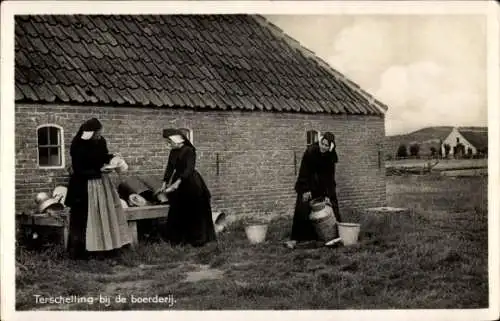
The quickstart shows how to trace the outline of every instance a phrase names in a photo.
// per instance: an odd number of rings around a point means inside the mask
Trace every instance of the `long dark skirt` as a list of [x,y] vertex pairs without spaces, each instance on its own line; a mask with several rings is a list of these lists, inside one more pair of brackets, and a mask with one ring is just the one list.
[[209,194],[200,175],[196,171],[192,176],[180,185],[178,190],[169,194],[169,211],[164,232],[162,234],[163,239],[173,245],[183,245],[202,246],[209,242],[217,240],[213,221]]
[[297,194],[295,209],[293,219],[292,230],[291,235],[291,239],[298,242],[302,242],[316,240],[319,238],[312,222],[309,218],[309,214],[311,213],[311,208],[308,202],[302,201],[302,195]]
[[85,259],[89,257],[89,253],[86,249],[86,228],[87,224],[88,214],[87,203],[83,204],[75,205],[71,208],[70,214],[69,227],[68,248],[67,249],[71,258],[76,259]]

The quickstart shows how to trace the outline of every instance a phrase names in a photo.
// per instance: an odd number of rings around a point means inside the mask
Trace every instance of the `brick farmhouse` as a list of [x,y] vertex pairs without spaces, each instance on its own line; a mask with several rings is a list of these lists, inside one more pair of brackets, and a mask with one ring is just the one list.
[[314,131],[332,131],[337,137],[339,160],[337,171],[338,194],[341,210],[386,205],[385,172],[382,148],[386,107],[341,74],[262,17],[245,15],[134,15],[130,16],[68,15],[15,16],[15,88],[16,214],[33,208],[36,192],[50,192],[56,185],[67,184],[70,142],[82,122],[91,117],[96,117],[104,124],[104,134],[111,152],[120,152],[129,164],[129,175],[162,177],[169,152],[161,131],[168,127],[184,128],[198,150],[197,167],[204,177],[213,195],[213,209],[228,211],[231,215],[256,214],[276,201],[282,201],[279,214],[292,214],[295,197],[293,189],[302,154],[307,144],[314,140]]

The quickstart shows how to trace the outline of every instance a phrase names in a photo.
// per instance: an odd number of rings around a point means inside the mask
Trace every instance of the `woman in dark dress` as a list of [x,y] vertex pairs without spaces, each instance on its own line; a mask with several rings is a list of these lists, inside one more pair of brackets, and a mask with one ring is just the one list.
[[319,142],[313,144],[307,147],[302,159],[298,176],[295,186],[297,196],[292,228],[291,237],[292,242],[300,242],[316,240],[319,239],[312,223],[308,217],[311,212],[309,201],[320,197],[328,197],[331,203],[337,222],[341,221],[336,193],[335,170],[335,165],[338,161],[338,158],[335,147],[335,138],[332,133],[326,132],[320,137]]
[[174,129],[164,130],[164,137],[167,138],[172,149],[169,155],[163,182],[161,189],[168,193],[169,203],[169,211],[163,237],[167,241],[174,245],[183,245],[202,246],[207,243],[216,240],[215,228],[212,217],[211,202],[211,195],[200,173],[195,169],[196,155],[196,149],[181,131]]
[[90,253],[101,253],[120,248],[124,245],[130,243],[130,234],[128,230],[127,222],[116,191],[108,174],[110,170],[102,169],[115,156],[108,152],[106,140],[101,135],[102,124],[95,118],[91,118],[82,125],[72,141],[70,151],[72,163],[72,170],[65,202],[66,206],[70,207],[70,220],[68,244],[68,250],[72,258],[79,259],[87,259]]

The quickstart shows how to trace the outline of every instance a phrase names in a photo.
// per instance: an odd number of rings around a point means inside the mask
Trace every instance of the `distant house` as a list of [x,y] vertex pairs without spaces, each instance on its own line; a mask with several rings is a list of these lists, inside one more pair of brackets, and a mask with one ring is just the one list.
[[37,192],[48,191],[68,180],[67,168],[71,161],[68,153],[71,140],[82,122],[94,116],[102,121],[110,152],[120,152],[129,163],[129,174],[162,177],[168,154],[166,141],[162,137],[162,129],[169,127],[183,128],[197,148],[197,166],[211,189],[213,207],[234,214],[255,214],[276,201],[283,202],[278,214],[292,213],[295,199],[293,187],[304,149],[316,140],[319,132],[331,131],[336,135],[339,158],[337,180],[341,210],[386,205],[385,170],[379,147],[384,140],[386,107],[341,74],[262,17],[246,15],[36,15],[15,17],[15,42],[16,210],[20,212],[31,207]]
[[[474,156],[481,155],[487,155],[488,149],[488,135],[487,128],[481,127],[460,127],[456,128],[453,128],[451,132],[443,141],[441,147],[444,156],[453,156],[456,154],[460,154],[462,153],[466,155],[470,154]],[[450,147],[448,155],[445,155],[445,146],[447,143]],[[461,152],[457,146],[463,146],[463,150]]]
[[435,126],[420,129],[416,131],[406,134],[387,136],[385,142],[384,147],[386,159],[394,159],[398,157],[397,152],[399,147],[402,145],[406,146],[407,154],[410,155],[410,146],[413,144],[419,144],[419,151],[418,155],[421,157],[428,157],[432,156],[431,150],[435,149],[438,153],[441,147],[441,143],[449,134],[454,127],[448,126]]

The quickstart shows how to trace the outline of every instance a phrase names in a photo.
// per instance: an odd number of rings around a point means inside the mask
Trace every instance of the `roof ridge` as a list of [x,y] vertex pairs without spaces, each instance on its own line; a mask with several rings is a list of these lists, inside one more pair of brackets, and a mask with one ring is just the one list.
[[351,89],[355,91],[368,100],[368,102],[385,114],[389,107],[376,99],[373,95],[362,89],[360,85],[351,80],[345,75],[334,68],[323,59],[320,57],[313,51],[304,46],[297,40],[287,34],[279,27],[261,15],[251,15],[251,17],[261,25],[270,30],[274,35],[279,37],[284,40],[295,49],[297,49],[307,57],[312,59],[320,66],[324,68],[338,80],[342,82]]

